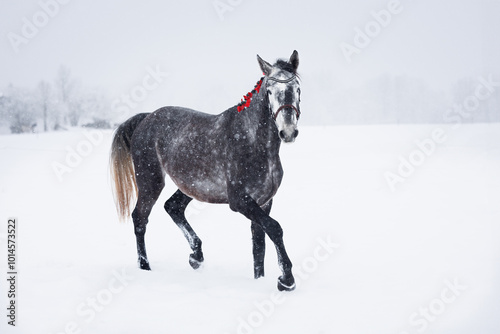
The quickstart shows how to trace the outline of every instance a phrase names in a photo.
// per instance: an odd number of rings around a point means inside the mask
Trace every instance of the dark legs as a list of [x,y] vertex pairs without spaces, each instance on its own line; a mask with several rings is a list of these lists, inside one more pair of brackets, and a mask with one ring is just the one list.
[[152,208],[159,196],[164,186],[164,180],[160,170],[159,174],[152,173],[147,175],[154,176],[147,179],[147,183],[141,183],[141,178],[139,173],[137,180],[139,187],[137,204],[132,214],[137,245],[139,267],[144,270],[151,270],[147,256],[145,245],[145,234],[149,216]]
[[278,289],[281,291],[285,290],[288,291],[295,289],[295,282],[292,273],[292,264],[286,252],[283,240],[283,230],[277,221],[273,219],[249,196],[245,194],[237,194],[237,193],[230,197],[230,205],[231,209],[241,213],[253,222],[255,222],[270,238],[274,244],[277,250],[278,260],[282,274],[278,279]]
[[[163,176],[160,178],[150,178],[148,183],[139,188],[138,201],[132,215],[137,244],[138,258],[139,267],[144,270],[151,270],[147,256],[145,244],[145,233],[149,215],[153,206],[157,200],[164,186]],[[188,241],[193,252],[189,258],[189,263],[194,269],[198,269],[204,260],[201,247],[202,243],[187,221],[184,214],[186,207],[192,199],[178,190],[165,204],[165,209],[177,225],[182,231]]]
[[[253,252],[254,258],[254,273],[255,279],[264,276],[265,234],[267,234],[276,247],[279,264],[282,274],[278,279],[278,290],[283,291],[290,291],[295,289],[295,282],[292,272],[292,264],[286,252],[283,240],[283,231],[278,222],[269,216],[272,205],[272,201],[261,208],[249,195],[232,196],[229,203],[232,210],[239,212],[252,221]],[[144,270],[151,270],[147,256],[144,238],[149,215],[164,186],[163,174],[148,173],[148,177],[143,178],[141,174],[136,175],[139,190],[137,204],[132,214],[137,244],[139,267]],[[185,218],[185,209],[192,199],[178,189],[165,204],[164,208],[184,234],[193,252],[189,258],[190,265],[195,269],[199,268],[204,259],[201,247],[202,243]],[[141,179],[148,182],[141,183]]]
[[[265,246],[265,233],[263,229],[254,221],[252,221],[251,226],[253,246],[254,268],[254,275],[255,279],[259,278],[264,276],[264,268]],[[262,207],[262,208],[267,215],[269,215],[271,208],[272,204],[272,200]]]
[[137,208],[133,211],[132,216],[134,223],[134,229],[136,237],[137,248],[138,256],[138,264],[141,269],[146,270],[151,270],[147,256],[145,245],[145,236],[146,226],[148,222],[148,218],[140,218],[144,215],[139,214]]
[[201,241],[185,218],[185,209],[192,199],[179,190],[177,190],[170,199],[166,201],[164,208],[176,224],[181,230],[188,241],[190,246],[193,251],[189,258],[189,262],[193,269],[198,269],[204,260],[201,246],[202,242]]

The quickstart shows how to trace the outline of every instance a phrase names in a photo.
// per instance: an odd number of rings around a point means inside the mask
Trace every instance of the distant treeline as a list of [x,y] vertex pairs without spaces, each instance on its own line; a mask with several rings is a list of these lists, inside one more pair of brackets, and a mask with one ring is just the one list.
[[[382,75],[358,87],[346,89],[340,80],[335,80],[335,76],[330,73],[310,74],[303,83],[303,123],[310,125],[361,124],[470,123],[500,122],[500,75],[491,74],[474,78],[464,78],[458,81],[447,91],[436,91],[421,79],[403,75]],[[98,128],[111,128],[115,122],[121,122],[129,116],[124,114],[108,96],[98,90],[85,87],[77,80],[72,77],[69,69],[61,66],[53,82],[41,81],[36,88],[28,89],[20,88],[10,85],[0,92],[0,127],[7,128],[13,133],[54,131],[76,126],[82,126]]]
[[72,77],[69,69],[61,66],[54,82],[40,81],[37,87],[29,89],[16,87],[11,85],[0,91],[0,122],[4,126],[8,126],[12,133],[37,132],[60,130],[72,126],[110,127],[110,117],[111,113],[109,100],[106,96],[96,90],[85,87],[77,80]]
[[455,123],[459,122],[468,123],[500,122],[500,75],[488,75],[458,80],[448,91],[433,90],[427,83],[420,79],[404,75],[382,75],[359,87],[347,89],[343,88],[342,83],[334,80],[334,76],[322,74],[308,79],[311,86],[307,92],[307,99],[313,101],[314,110],[308,112],[307,116],[311,124],[376,124]]

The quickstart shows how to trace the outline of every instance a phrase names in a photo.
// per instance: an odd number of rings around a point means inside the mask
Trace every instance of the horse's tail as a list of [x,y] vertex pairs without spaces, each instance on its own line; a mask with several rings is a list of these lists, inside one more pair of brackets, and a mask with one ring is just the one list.
[[114,135],[111,148],[110,161],[110,169],[112,182],[114,182],[114,198],[119,217],[122,221],[129,217],[131,212],[131,205],[135,202],[137,191],[137,187],[133,162],[131,152],[131,139],[134,132],[137,127],[150,113],[141,113],[132,117],[120,125],[117,129]]

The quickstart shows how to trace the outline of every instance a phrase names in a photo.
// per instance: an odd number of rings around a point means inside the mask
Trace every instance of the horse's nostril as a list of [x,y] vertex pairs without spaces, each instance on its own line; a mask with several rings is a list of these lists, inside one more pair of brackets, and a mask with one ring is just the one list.
[[280,130],[282,131],[279,131],[279,136],[282,140],[283,139],[285,138],[285,134],[284,130]]
[[296,138],[298,136],[299,132],[297,129],[295,131],[294,129],[293,138]]

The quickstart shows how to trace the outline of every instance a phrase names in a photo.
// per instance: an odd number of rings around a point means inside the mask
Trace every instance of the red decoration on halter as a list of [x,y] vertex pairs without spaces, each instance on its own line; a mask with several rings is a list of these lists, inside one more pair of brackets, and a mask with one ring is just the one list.
[[237,106],[237,111],[240,112],[246,108],[248,108],[250,105],[251,100],[254,94],[259,93],[264,77],[262,77],[257,83],[252,91],[248,93],[243,98],[239,104]]

